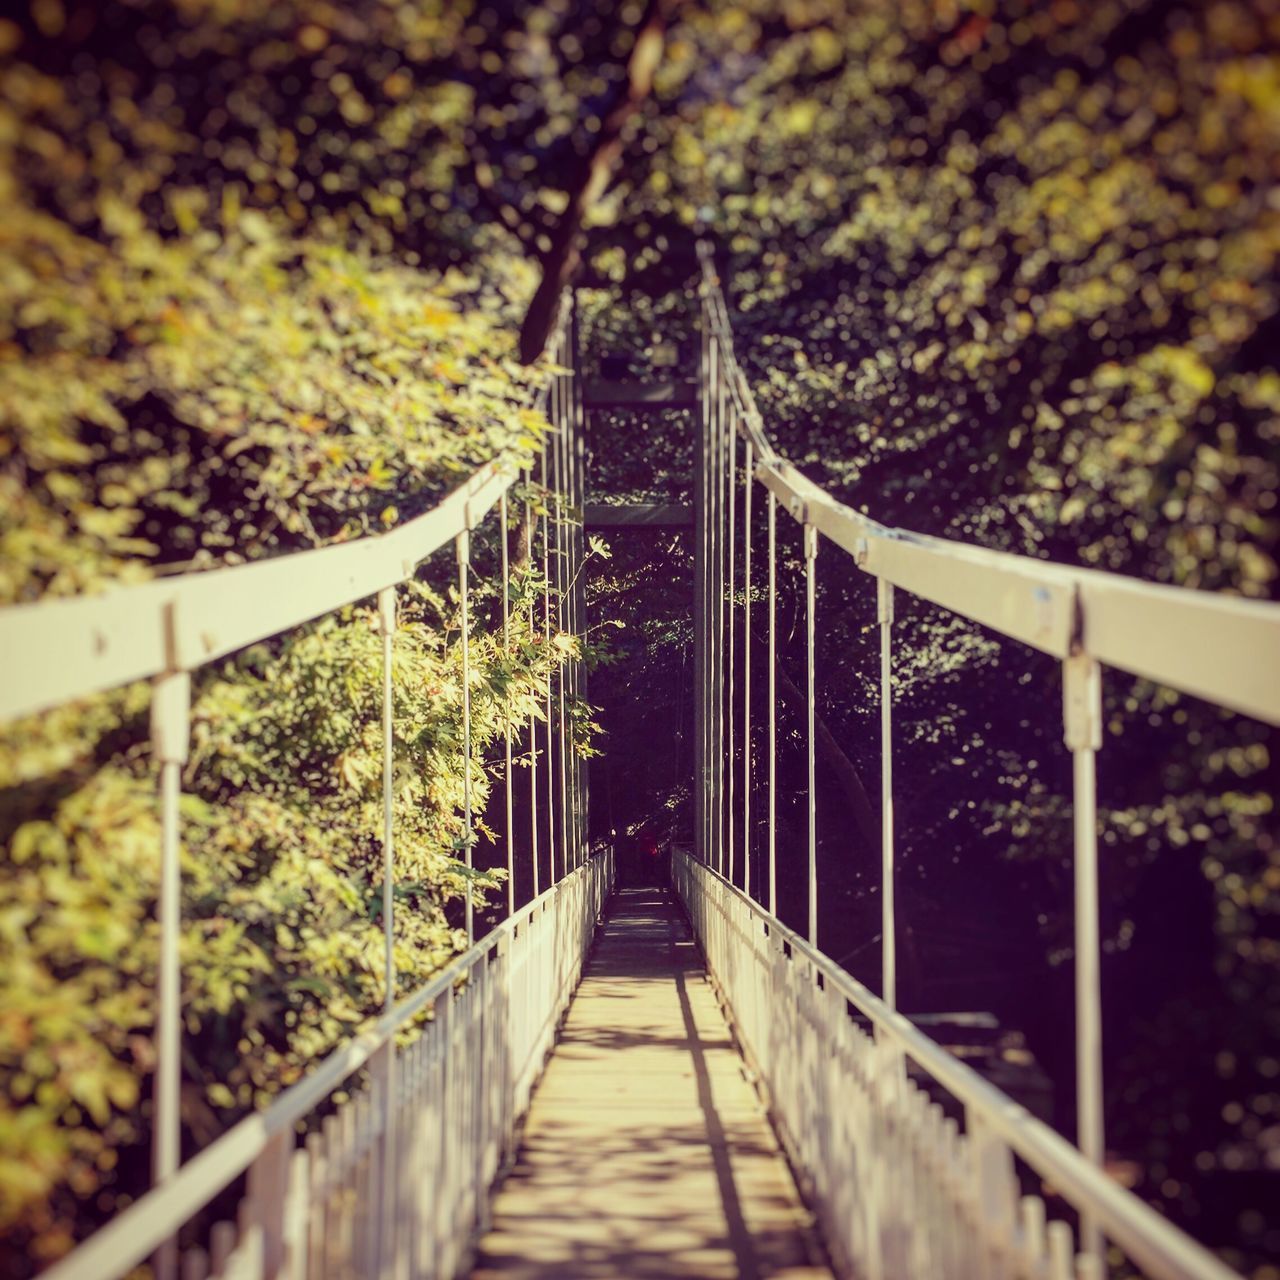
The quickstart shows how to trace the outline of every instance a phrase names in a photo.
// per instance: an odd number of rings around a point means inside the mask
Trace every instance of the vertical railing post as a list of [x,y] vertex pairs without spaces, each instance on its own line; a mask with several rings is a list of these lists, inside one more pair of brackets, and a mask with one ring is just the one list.
[[[583,570],[587,560],[585,517],[587,452],[585,407],[583,403],[579,353],[580,333],[575,300],[569,366],[571,370],[571,393],[575,425],[573,460],[576,525],[576,552],[575,581],[577,585],[576,630],[580,654],[589,634],[587,578]],[[590,840],[590,807],[589,762],[576,752],[573,757],[577,798],[577,844],[579,865],[588,859]],[[575,696],[579,703],[585,703],[589,696],[588,669],[580,656],[575,660]]]
[[[716,849],[715,778],[717,719],[716,688],[717,672],[716,645],[718,618],[716,607],[716,585],[718,570],[718,438],[716,426],[717,400],[715,320],[709,282],[704,273],[701,316],[701,358],[699,374],[699,390],[701,405],[701,435],[696,456],[700,467],[700,524],[698,528],[700,627],[695,627],[696,652],[702,663],[696,679],[701,721],[699,791],[701,805],[700,856],[705,866],[715,866],[719,857]],[[705,261],[705,245],[700,249]]]
[[[295,1148],[293,1131],[284,1127],[272,1134],[247,1171],[241,1223],[241,1240],[252,1231],[258,1232],[261,1243],[262,1276],[277,1277],[285,1258],[286,1212],[290,1162]],[[385,1220],[382,1208],[383,1203],[367,1206],[373,1222],[383,1224]],[[376,1057],[369,1062],[371,1079],[378,1080]],[[378,1179],[385,1177],[385,1166],[378,1171]],[[379,1055],[386,1050],[385,1044],[379,1050]]]
[[[394,951],[394,736],[393,643],[396,626],[396,588],[387,586],[378,593],[378,611],[382,656],[383,834],[384,1012],[391,1012],[395,1002],[396,970]],[[370,1061],[370,1076],[381,1102],[381,1162],[379,1188],[380,1201],[374,1219],[380,1225],[379,1254],[384,1271],[392,1253],[391,1239],[395,1229],[393,1198],[395,1148],[394,1088],[395,1072],[395,1037],[389,1037]],[[277,1157],[287,1165],[288,1154]],[[464,602],[464,647],[466,631],[466,619]],[[268,1241],[274,1240],[274,1233],[267,1232]],[[287,1152],[292,1152],[292,1141],[287,1143]]]
[[720,518],[718,396],[716,377],[716,341],[712,330],[708,339],[708,439],[707,590],[707,703],[708,741],[706,786],[708,835],[708,865],[720,868],[720,828],[718,806],[718,768],[720,733],[720,618],[718,598],[720,575]]
[[808,814],[808,939],[811,946],[817,948],[817,864],[815,723],[816,717],[815,625],[816,565],[818,538],[816,527],[806,522],[804,526],[804,550],[806,585],[807,732]]
[[751,730],[751,556],[752,547],[751,531],[753,472],[753,446],[748,440],[744,447],[744,583],[743,678],[743,816],[742,820],[743,842],[743,891],[746,896],[751,897],[751,775],[752,753]]
[[733,754],[735,747],[735,612],[737,424],[737,415],[726,386],[727,418],[727,470],[726,474],[728,547],[727,552],[727,612],[728,634],[727,657],[727,696],[726,807],[727,877],[731,884],[735,881],[736,848],[735,833],[735,776]]
[[[544,444],[541,456],[541,476],[543,495],[543,574],[544,582],[543,605],[544,637],[544,661],[551,663],[551,625],[550,498],[550,479],[547,460],[547,448]],[[555,864],[554,764],[553,759],[553,708],[552,675],[548,669],[546,693],[546,748],[545,752],[548,856],[548,887],[556,883]]]
[[384,1011],[390,1011],[394,1004],[395,992],[394,928],[394,861],[393,800],[394,770],[392,665],[393,661],[393,639],[396,626],[396,610],[395,587],[387,587],[378,592],[378,613],[381,636],[382,658],[383,845],[383,879],[382,908],[384,939]]
[[[571,371],[566,378],[567,419],[569,430],[566,452],[569,500],[573,521],[570,531],[571,563],[570,567],[571,631],[580,645],[585,640],[584,611],[584,584],[582,580],[584,503],[581,487],[581,471],[582,427],[578,381],[576,375],[577,324],[575,311],[571,308],[565,339],[564,365]],[[584,822],[585,810],[581,759],[574,749],[574,738],[570,731],[569,743],[570,787],[573,822],[573,859],[575,868],[581,864],[585,842]],[[581,660],[575,656],[571,663],[571,708],[576,708],[583,697],[583,670]]]
[[474,944],[474,918],[473,887],[470,873],[473,868],[472,834],[473,828],[471,781],[471,711],[470,686],[469,599],[469,561],[470,539],[469,531],[465,530],[458,535],[455,543],[457,556],[461,605],[462,653],[463,770],[465,863],[468,872],[465,897],[465,918],[468,949]]
[[[548,606],[555,625],[548,630],[558,631],[561,603],[559,593],[560,560],[559,556],[560,522],[558,474],[558,459],[560,420],[560,389],[558,376],[552,379],[549,394],[550,417],[552,430],[546,453],[547,543]],[[562,670],[557,660],[553,671],[548,672],[547,768],[548,788],[549,883],[554,884],[558,879],[555,864],[556,855],[555,816],[560,818],[560,842],[563,847],[563,810],[556,805],[556,779],[558,759],[558,739],[554,729],[554,715],[558,700],[556,693],[562,678]],[[551,658],[553,650],[548,646],[547,657]],[[565,870],[562,860],[561,876]]]
[[[1101,676],[1099,663],[1081,652],[1063,662],[1064,741],[1072,753],[1073,773],[1077,1107],[1077,1136],[1080,1149],[1092,1163],[1102,1166],[1105,1155],[1102,1048],[1099,903],[1097,849],[1096,753],[1101,747]],[[1104,1244],[1098,1223],[1085,1213],[1081,1222],[1081,1250],[1098,1278],[1104,1273]]]
[[776,577],[776,497],[771,490],[768,497],[768,636],[767,655],[768,677],[768,773],[767,798],[768,877],[768,903],[770,915],[777,915],[776,837]]
[[[506,814],[507,898],[508,916],[514,915],[516,898],[515,887],[514,806],[512,762],[512,740],[510,716],[504,712],[504,773]],[[510,638],[510,574],[508,540],[508,498],[505,489],[500,497],[499,510],[502,587],[502,637],[504,662],[509,664],[511,655]]]
[[731,436],[724,376],[724,352],[717,344],[717,381],[719,432],[718,481],[720,493],[718,522],[721,544],[718,599],[720,635],[718,656],[719,670],[719,740],[717,748],[717,812],[719,824],[720,871],[723,876],[730,873],[731,810],[726,804],[726,776],[733,776],[727,761],[732,749],[730,714],[732,702],[728,687],[733,676],[727,660],[732,637],[732,569],[728,514],[731,489]]
[[695,856],[704,863],[708,859],[706,773],[708,760],[707,739],[707,691],[708,669],[706,657],[707,623],[708,618],[706,580],[708,559],[707,550],[708,415],[709,409],[708,364],[709,316],[704,293],[701,314],[698,390],[700,414],[694,428],[694,545],[695,551],[693,616],[695,748],[694,773],[694,808]]
[[[568,630],[567,610],[569,590],[566,553],[568,534],[565,505],[565,472],[564,459],[566,442],[567,416],[564,411],[564,391],[561,377],[555,379],[556,430],[552,455],[556,518],[555,531],[556,631],[563,636]],[[571,837],[571,817],[568,799],[568,761],[566,737],[566,687],[567,663],[561,659],[557,664],[556,677],[558,718],[557,755],[559,770],[559,804],[562,877],[568,874]]]
[[[181,979],[180,956],[181,904],[180,819],[181,772],[189,754],[190,678],[188,672],[172,672],[157,679],[152,690],[151,725],[153,752],[160,766],[159,784],[161,831],[160,881],[157,910],[160,932],[157,972],[158,1003],[155,1036],[154,1121],[152,1145],[152,1173],[154,1186],[161,1186],[177,1173],[181,1154],[180,1104],[181,1088]],[[177,1272],[177,1242],[175,1237],[162,1243],[153,1259],[157,1280],[173,1280]]]
[[[537,795],[537,769],[536,718],[531,710],[529,721],[529,740],[528,759],[529,763],[530,839],[530,858],[532,874],[532,897],[536,899],[540,891]],[[528,531],[528,565],[531,573],[534,554],[535,520],[531,503],[526,497],[525,510],[525,524]],[[536,621],[534,604],[531,599],[529,606],[530,639],[533,638]],[[525,478],[527,493],[532,491],[532,469],[526,471]]]
[[880,635],[881,764],[882,834],[882,965],[883,999],[891,1010],[896,1010],[896,938],[892,753],[891,635],[894,612],[894,588],[883,578],[877,578],[877,617]]
[[726,689],[732,675],[726,659],[732,630],[730,541],[728,536],[729,524],[727,519],[730,491],[730,448],[731,442],[724,375],[724,353],[717,342],[716,371],[719,427],[718,474],[719,498],[717,524],[720,542],[718,598],[719,628],[718,657],[718,705],[719,731],[716,756],[716,809],[719,828],[717,842],[720,853],[720,873],[726,876],[731,869],[728,864],[731,813],[725,803],[727,774],[732,777],[727,762],[732,748],[728,715],[731,704]]
[[528,754],[530,774],[530,822],[531,844],[532,898],[538,898],[540,891],[537,791],[537,772],[536,718],[531,713],[529,721],[529,750]]
[[712,546],[711,569],[711,669],[709,683],[711,695],[711,752],[709,778],[709,795],[711,818],[711,848],[716,871],[723,872],[722,775],[723,737],[723,564],[722,412],[718,342],[713,332],[709,352],[709,374],[711,381],[712,504],[709,522],[709,530]]
[[[998,1258],[1013,1263],[1017,1239],[1019,1190],[1012,1153],[1000,1137],[992,1131],[989,1122],[972,1108],[965,1108],[965,1127],[971,1164],[968,1174],[973,1180],[976,1214],[983,1252],[990,1261]],[[1016,1273],[1011,1265],[1008,1274]]]

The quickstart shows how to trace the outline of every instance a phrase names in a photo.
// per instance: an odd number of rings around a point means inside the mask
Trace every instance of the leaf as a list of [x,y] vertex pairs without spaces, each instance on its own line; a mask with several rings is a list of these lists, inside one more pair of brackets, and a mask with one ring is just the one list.
[[211,1105],[224,1109],[233,1108],[236,1104],[235,1096],[225,1083],[215,1082],[206,1086],[206,1096]]

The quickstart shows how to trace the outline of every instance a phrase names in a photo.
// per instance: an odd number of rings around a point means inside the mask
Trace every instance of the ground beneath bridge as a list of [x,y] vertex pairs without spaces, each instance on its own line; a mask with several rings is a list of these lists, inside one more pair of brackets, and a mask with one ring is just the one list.
[[790,1280],[830,1277],[812,1226],[756,1093],[749,1084],[684,919],[667,890],[628,889],[617,895],[530,1111],[518,1162],[494,1200],[492,1230],[481,1242],[474,1280],[670,1277],[785,1277]]

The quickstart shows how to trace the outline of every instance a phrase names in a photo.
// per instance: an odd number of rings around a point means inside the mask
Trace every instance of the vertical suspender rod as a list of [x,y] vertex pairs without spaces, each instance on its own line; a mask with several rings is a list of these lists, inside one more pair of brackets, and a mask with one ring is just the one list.
[[771,915],[777,915],[776,836],[776,581],[776,522],[777,498],[771,491],[768,496],[768,630],[767,657],[768,681],[767,689],[768,741],[767,822],[768,856],[768,908]]
[[808,787],[807,799],[808,829],[808,940],[816,949],[818,930],[815,734],[816,702],[815,641],[815,616],[817,529],[807,523],[803,526],[806,600],[807,734],[807,765]]
[[881,761],[882,807],[882,980],[884,1001],[891,1010],[897,1007],[896,980],[896,939],[892,753],[891,632],[894,610],[894,587],[881,577],[877,582],[877,611],[880,640]]
[[[181,1025],[181,979],[180,956],[181,904],[180,820],[181,770],[189,754],[190,678],[188,672],[174,672],[158,678],[153,688],[151,710],[153,752],[160,765],[161,858],[158,915],[160,930],[157,983],[158,999],[155,1034],[155,1117],[152,1144],[152,1185],[161,1186],[176,1174],[180,1165]],[[173,1280],[177,1273],[177,1239],[167,1240],[159,1247],[153,1260],[158,1280]]]
[[[1074,876],[1075,888],[1075,968],[1078,1147],[1089,1160],[1101,1167],[1105,1156],[1102,1048],[1099,904],[1097,842],[1096,752],[1101,748],[1101,678],[1099,664],[1087,655],[1078,653],[1063,662],[1064,737],[1073,761]],[[1097,1280],[1105,1273],[1105,1248],[1100,1227],[1086,1214],[1081,1221],[1080,1244]]]
[[[473,866],[473,822],[471,776],[472,758],[471,743],[470,654],[469,619],[469,532],[458,534],[456,542],[461,603],[462,658],[463,767],[465,864],[469,872]],[[468,876],[465,898],[465,917],[468,948],[474,943],[474,909],[472,883]]]
[[[504,716],[504,773],[506,816],[507,902],[508,915],[514,914],[515,902],[514,786],[512,768],[512,737],[509,716]],[[501,559],[502,627],[503,661],[509,664],[511,655],[510,632],[510,572],[508,538],[508,501],[505,489],[500,498],[499,515]]]
[[752,778],[751,701],[751,569],[752,531],[751,527],[753,475],[753,448],[749,441],[745,444],[744,491],[743,499],[744,521],[743,543],[744,548],[743,667],[743,702],[742,717],[743,731],[742,832],[743,854],[743,892],[751,897],[751,786]]

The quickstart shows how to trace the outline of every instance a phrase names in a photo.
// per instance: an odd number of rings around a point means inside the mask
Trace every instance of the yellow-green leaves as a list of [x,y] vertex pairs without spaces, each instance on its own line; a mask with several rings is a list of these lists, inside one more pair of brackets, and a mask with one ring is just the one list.
[[[10,23],[1,29],[0,154],[0,605],[105,589],[167,570],[193,570],[386,531],[421,511],[469,470],[503,452],[526,458],[539,448],[548,424],[529,404],[542,373],[517,366],[511,338],[537,272],[503,237],[458,219],[451,197],[476,90],[439,74],[439,63],[467,30],[465,6],[428,2],[353,10],[181,0],[170,10],[121,10],[148,32],[95,30],[66,79],[42,72]],[[183,801],[183,1014],[191,1079],[182,1119],[199,1142],[288,1083],[383,1004],[381,930],[368,911],[380,888],[380,645],[366,610],[352,609],[199,675]],[[113,1186],[119,1154],[147,1138],[140,1100],[152,1068],[158,826],[147,734],[148,689],[139,685],[0,728],[0,971],[0,1246],[38,1234],[42,1261],[62,1252],[142,1185],[131,1171]],[[406,989],[453,955],[461,938],[448,916],[466,886],[453,856],[461,826],[460,671],[455,610],[425,582],[406,587],[396,650],[397,874],[407,887],[395,958]],[[511,658],[477,629],[472,644],[476,801],[490,786],[482,753],[508,723],[536,714],[538,687],[572,645],[532,645],[524,588],[516,604]],[[111,40],[133,57],[145,44],[144,70],[124,72]],[[233,72],[220,100],[208,59]],[[482,873],[469,886],[480,896],[495,878]]]

